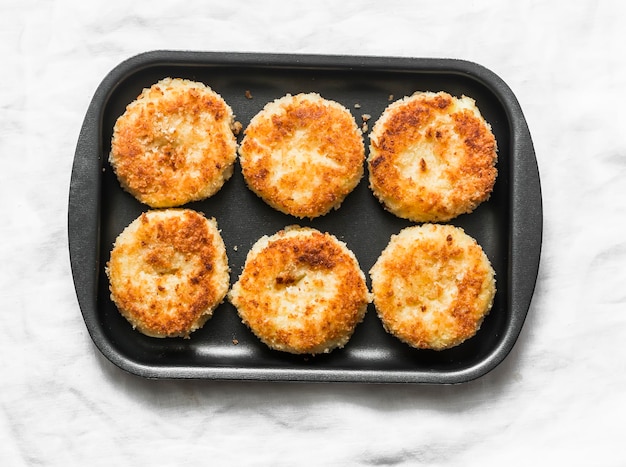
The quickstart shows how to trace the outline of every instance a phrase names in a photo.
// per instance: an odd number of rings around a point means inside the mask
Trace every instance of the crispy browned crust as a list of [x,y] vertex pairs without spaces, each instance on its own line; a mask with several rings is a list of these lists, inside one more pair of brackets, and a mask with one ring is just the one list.
[[171,207],[206,198],[215,194],[232,174],[236,153],[236,140],[232,130],[233,118],[232,110],[219,95],[203,84],[187,80],[166,78],[144,90],[138,98],[127,106],[125,113],[116,121],[113,134],[109,159],[122,186],[139,200],[152,207]]
[[490,312],[495,292],[495,274],[488,259],[479,245],[459,228],[447,225],[427,224],[406,228],[393,238],[370,271],[375,306],[386,330],[408,344],[416,348],[441,350],[456,346],[476,334],[485,316]]
[[473,101],[466,97],[457,99],[444,92],[434,93],[419,93],[391,104],[376,123],[370,135],[370,153],[368,160],[370,187],[386,208],[397,216],[419,222],[432,221],[447,221],[461,214],[471,212],[481,203],[489,198],[496,178],[497,144],[490,127],[481,116]]
[[268,204],[279,211],[301,218],[312,218],[323,215],[340,205],[347,195],[356,187],[364,172],[364,145],[362,135],[353,117],[347,109],[335,102],[323,99],[318,94],[300,94],[295,96],[288,95],[265,106],[263,110],[253,118],[246,130],[239,151],[243,174],[249,187]]
[[106,270],[110,283],[111,297],[123,316],[142,333],[155,337],[186,336],[203,325],[226,295],[229,283],[229,271],[225,248],[214,219],[207,219],[199,213],[186,209],[170,209],[163,211],[151,211],[144,213],[126,228],[115,242]]
[[298,354],[315,354],[327,352],[346,344],[358,323],[363,319],[370,298],[364,275],[351,251],[334,237],[312,229],[291,227],[272,236],[260,239],[250,252],[239,280],[233,286],[228,296],[244,322],[269,348]]

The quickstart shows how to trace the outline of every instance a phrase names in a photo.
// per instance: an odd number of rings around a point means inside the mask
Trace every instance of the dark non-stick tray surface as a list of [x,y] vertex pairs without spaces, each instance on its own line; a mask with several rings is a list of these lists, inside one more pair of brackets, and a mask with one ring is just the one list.
[[[76,292],[86,326],[97,348],[114,364],[132,373],[149,378],[190,378],[284,381],[322,381],[444,383],[466,382],[489,372],[507,356],[521,331],[531,300],[537,275],[542,238],[542,203],[538,170],[530,134],[519,104],[509,87],[491,71],[465,60],[433,59],[154,51],[136,56],[115,67],[100,84],[88,109],[77,145],[69,195],[69,247]],[[370,128],[390,102],[419,90],[444,91],[457,96],[466,95],[475,99],[485,119],[491,124],[499,146],[498,178],[491,198],[474,212],[451,220],[480,242],[495,268],[498,288],[493,308],[476,336],[457,347],[441,352],[413,349],[385,333],[372,304],[346,347],[324,355],[296,356],[268,349],[241,323],[233,306],[224,301],[204,327],[189,338],[155,339],[133,330],[111,301],[104,269],[116,236],[135,218],[148,209],[121,188],[107,160],[114,123],[141,90],[168,76],[202,81],[224,97],[244,127],[265,104],[288,93],[316,92],[348,107],[359,123],[363,114],[371,114]],[[367,174],[338,210],[313,220],[300,220],[274,211],[247,189],[238,164],[234,174],[218,194],[208,200],[185,205],[217,219],[228,251],[232,285],[241,271],[248,250],[258,238],[292,224],[306,225],[334,234],[354,251],[366,275],[393,234],[412,224],[385,211],[368,188]]]

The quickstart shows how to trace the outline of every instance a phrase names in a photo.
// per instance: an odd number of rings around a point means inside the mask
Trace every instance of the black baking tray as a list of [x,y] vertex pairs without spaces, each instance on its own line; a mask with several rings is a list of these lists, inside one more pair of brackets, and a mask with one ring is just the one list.
[[[542,203],[539,174],[530,133],[518,101],[508,86],[494,73],[475,63],[451,59],[227,53],[176,51],[152,51],[133,57],[115,67],[99,85],[87,111],[77,144],[70,183],[68,225],[70,258],[77,297],[87,329],[95,345],[110,361],[124,370],[148,378],[188,378],[234,380],[367,382],[372,383],[461,383],[480,377],[496,367],[510,352],[521,330],[530,305],[538,270],[542,236]],[[363,114],[371,115],[370,128],[391,101],[420,90],[441,91],[473,97],[486,120],[491,124],[499,147],[498,176],[491,198],[470,214],[463,215],[449,222],[463,228],[481,244],[496,270],[497,288],[494,306],[476,336],[454,348],[440,352],[413,349],[385,333],[372,304],[347,346],[324,355],[300,356],[269,350],[242,324],[231,304],[224,301],[204,327],[189,338],[155,339],[135,332],[111,302],[104,268],[116,236],[147,207],[122,190],[107,160],[114,121],[142,89],[168,76],[202,81],[223,96],[244,127],[266,103],[289,93],[316,92],[349,108],[359,123]],[[353,250],[366,274],[393,234],[412,223],[386,213],[370,191],[366,175],[338,210],[313,220],[300,220],[274,211],[247,189],[238,164],[233,176],[213,198],[185,206],[217,219],[227,248],[233,284],[240,272],[249,248],[261,235],[272,234],[290,224],[311,226],[338,236]]]

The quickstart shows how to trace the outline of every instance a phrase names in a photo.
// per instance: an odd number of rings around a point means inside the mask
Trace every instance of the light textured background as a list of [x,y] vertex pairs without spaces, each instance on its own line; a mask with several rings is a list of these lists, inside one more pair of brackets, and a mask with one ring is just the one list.
[[[249,1],[60,1],[4,0],[0,3],[0,347],[0,465],[240,465],[581,465],[626,466],[623,421],[626,415],[626,241],[624,234],[626,207],[626,85],[624,3],[614,0],[489,2],[485,1]],[[511,355],[491,373],[473,382],[457,386],[443,386],[146,381],[118,370],[100,355],[90,341],[77,304],[70,273],[66,231],[68,189],[74,150],[82,120],[96,87],[109,70],[128,57],[146,50],[161,49],[449,57],[479,62],[503,78],[519,98],[533,136],[542,180],[545,219],[543,255],[535,296],[524,329]]]

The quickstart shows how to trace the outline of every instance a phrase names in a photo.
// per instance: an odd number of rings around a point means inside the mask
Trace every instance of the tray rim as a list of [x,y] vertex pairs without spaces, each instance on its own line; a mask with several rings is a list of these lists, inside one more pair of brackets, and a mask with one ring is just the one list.
[[[167,50],[153,50],[133,56],[121,62],[105,76],[95,91],[84,118],[75,151],[70,183],[68,206],[68,242],[72,275],[80,310],[93,343],[108,360],[125,371],[149,379],[190,379],[386,383],[454,384],[468,382],[489,373],[507,357],[518,339],[530,307],[539,269],[543,230],[543,212],[540,179],[532,138],[517,98],[507,84],[492,71],[474,62],[452,58],[428,58],[385,56],[333,55]],[[100,178],[97,172],[102,166],[100,149],[97,160],[87,157],[95,141],[101,147],[101,130],[99,126],[104,102],[126,76],[144,68],[166,64],[185,66],[238,66],[268,68],[348,70],[358,69],[387,72],[423,72],[457,74],[472,78],[491,90],[505,109],[510,125],[511,154],[510,167],[510,226],[510,268],[511,278],[507,292],[511,313],[511,322],[499,343],[484,360],[473,366],[450,372],[393,370],[280,369],[233,367],[152,366],[132,361],[120,355],[96,324],[98,260],[100,205]],[[93,180],[82,177],[86,172],[96,179],[95,190]],[[88,250],[96,237],[96,249]],[[91,211],[82,208],[86,205],[96,207]]]

